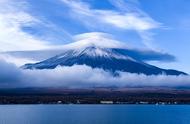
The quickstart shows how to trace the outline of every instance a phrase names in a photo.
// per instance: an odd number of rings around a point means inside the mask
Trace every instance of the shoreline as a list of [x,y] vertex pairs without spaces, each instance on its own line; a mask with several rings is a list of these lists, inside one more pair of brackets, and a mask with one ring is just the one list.
[[141,105],[142,104],[168,105],[189,104],[190,106],[190,90],[188,89],[182,89],[160,88],[137,88],[109,89],[105,88],[93,89],[73,89],[51,88],[24,88],[22,89],[7,89],[1,90],[0,88],[0,104],[133,104],[137,105],[137,104]]

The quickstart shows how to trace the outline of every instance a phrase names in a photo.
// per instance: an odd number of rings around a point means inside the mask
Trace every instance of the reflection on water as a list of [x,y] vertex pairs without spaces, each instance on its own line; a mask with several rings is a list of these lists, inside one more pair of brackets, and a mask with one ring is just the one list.
[[176,105],[154,106],[156,105],[0,105],[0,124],[185,124],[190,123],[190,106]]

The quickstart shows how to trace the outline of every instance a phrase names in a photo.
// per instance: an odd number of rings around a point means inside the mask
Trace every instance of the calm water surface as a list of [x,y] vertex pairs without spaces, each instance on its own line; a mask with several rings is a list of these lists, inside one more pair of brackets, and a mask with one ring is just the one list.
[[0,124],[190,124],[190,105],[166,105],[162,106],[150,105],[0,105]]

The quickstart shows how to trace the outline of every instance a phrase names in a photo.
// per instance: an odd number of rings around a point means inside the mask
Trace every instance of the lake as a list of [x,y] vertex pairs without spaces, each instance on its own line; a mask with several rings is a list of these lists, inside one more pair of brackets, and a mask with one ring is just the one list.
[[0,124],[186,124],[190,123],[190,105],[133,105],[0,105]]

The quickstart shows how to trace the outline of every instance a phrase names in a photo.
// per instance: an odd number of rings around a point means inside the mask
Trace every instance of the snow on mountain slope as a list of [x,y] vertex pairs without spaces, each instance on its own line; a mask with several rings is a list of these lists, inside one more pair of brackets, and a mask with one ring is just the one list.
[[[121,71],[133,73],[142,73],[148,75],[152,75],[152,74],[156,75],[160,74],[175,75],[186,74],[184,73],[179,71],[162,69],[155,66],[150,65],[133,57],[128,54],[129,52],[124,50],[125,45],[119,44],[119,42],[114,43],[116,42],[113,40],[111,40],[99,37],[95,38],[95,40],[94,37],[90,40],[88,39],[80,40],[77,42],[66,45],[67,50],[64,52],[55,56],[40,62],[32,64],[26,64],[21,68],[28,69],[53,69],[57,67],[58,66],[66,66],[81,65],[85,65],[89,66],[93,68],[101,68],[107,71],[113,72],[114,73],[117,71]],[[100,42],[104,42],[105,40],[107,43],[103,45],[100,44]],[[107,45],[109,41],[113,45]]]

